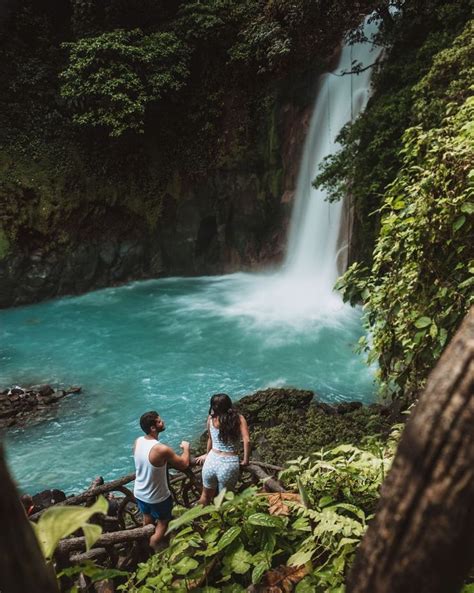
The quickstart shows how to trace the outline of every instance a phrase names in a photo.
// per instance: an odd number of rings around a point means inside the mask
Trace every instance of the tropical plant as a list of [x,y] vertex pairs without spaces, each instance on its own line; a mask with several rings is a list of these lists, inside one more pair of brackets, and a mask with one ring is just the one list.
[[[47,509],[41,516],[37,523],[31,523],[35,532],[46,561],[52,563],[55,550],[60,540],[67,537],[79,529],[83,531],[85,538],[86,550],[90,549],[101,535],[103,527],[88,522],[95,514],[107,514],[108,504],[105,498],[100,496],[91,507],[58,505]],[[110,569],[97,566],[93,561],[85,561],[56,573],[59,581],[63,577],[75,577],[81,574],[87,577],[91,583],[113,578],[126,576],[126,572],[115,569]],[[77,587],[73,586],[69,593],[76,593]]]
[[70,535],[79,529],[83,530],[87,550],[91,547],[100,536],[102,532],[102,528],[98,525],[87,523],[94,514],[99,513],[105,514],[108,508],[108,504],[104,497],[99,497],[95,503],[89,507],[58,505],[47,509],[41,516],[37,523],[31,523],[34,529],[44,555],[46,559],[51,559],[60,540]]
[[104,127],[111,136],[119,136],[128,131],[143,132],[146,108],[150,104],[178,90],[184,85],[189,74],[188,65],[188,48],[172,32],[159,32],[146,35],[139,29],[128,31],[119,29],[93,37],[87,37],[63,45],[69,50],[69,63],[60,76],[63,82],[61,93],[68,103],[73,113],[73,121],[80,125],[97,126]]
[[343,591],[345,573],[353,558],[356,547],[365,530],[369,511],[373,510],[379,487],[390,462],[397,436],[395,431],[387,444],[375,438],[366,442],[363,447],[343,446],[317,453],[312,458],[292,460],[280,476],[294,493],[268,495],[251,487],[238,495],[222,492],[209,507],[195,507],[180,513],[170,524],[171,541],[169,547],[142,564],[122,587],[123,591],[138,593],[195,591],[199,593],[242,593],[252,584],[257,592],[271,586],[276,593],[295,589],[299,593],[338,593]]
[[474,55],[474,25],[471,20],[451,48],[442,51],[434,58],[432,67],[416,87],[413,115],[418,124],[405,131],[400,152],[401,166],[394,180],[387,188],[379,211],[380,228],[374,251],[372,264],[354,263],[336,285],[351,302],[364,302],[370,342],[364,339],[360,344],[369,351],[369,361],[378,361],[382,388],[391,393],[418,393],[448,340],[453,334],[472,301],[472,288],[474,284],[473,218],[474,208],[473,180],[474,150],[474,103],[472,82]]

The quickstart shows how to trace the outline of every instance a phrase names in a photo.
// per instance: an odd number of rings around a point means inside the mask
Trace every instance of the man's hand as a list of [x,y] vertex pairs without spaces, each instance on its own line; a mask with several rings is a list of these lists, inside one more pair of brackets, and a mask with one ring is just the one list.
[[188,451],[190,447],[190,443],[187,441],[185,441],[183,440],[180,445],[180,447],[184,450],[188,449]]

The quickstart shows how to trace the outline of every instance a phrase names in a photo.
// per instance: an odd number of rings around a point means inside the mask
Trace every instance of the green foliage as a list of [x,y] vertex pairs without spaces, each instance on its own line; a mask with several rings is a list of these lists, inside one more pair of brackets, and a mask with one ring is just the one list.
[[104,497],[99,497],[95,503],[89,507],[75,506],[55,506],[48,509],[42,514],[37,524],[31,523],[34,527],[37,537],[46,559],[51,559],[60,540],[70,535],[79,529],[82,529],[86,542],[86,549],[90,548],[100,536],[102,529],[100,526],[88,523],[88,521],[95,513],[107,513],[108,504]]
[[362,448],[346,444],[330,449],[324,449],[307,457],[300,457],[295,460],[288,462],[288,467],[282,472],[281,477],[291,488],[295,489],[299,486],[304,489],[309,504],[313,507],[318,505],[324,507],[333,502],[353,504],[360,507],[367,513],[373,513],[379,494],[379,487],[388,469],[394,453],[392,442],[382,445],[378,439],[372,439]]
[[274,413],[272,423],[268,423],[254,429],[252,438],[259,456],[274,463],[283,464],[289,458],[306,457],[308,451],[316,451],[324,447],[331,447],[348,442],[356,444],[363,442],[365,436],[369,434],[388,434],[391,427],[390,418],[381,414],[379,410],[366,406],[347,414],[326,414],[316,406],[311,405],[306,412],[290,410],[284,414]]
[[[395,179],[388,187],[380,210],[381,226],[374,252],[373,264],[369,269],[359,264],[352,265],[338,284],[348,299],[364,298],[371,335],[370,358],[379,361],[382,384],[388,388],[416,392],[422,387],[427,375],[460,322],[472,300],[474,281],[473,223],[474,201],[473,181],[474,149],[474,102],[472,80],[474,57],[474,24],[470,22],[451,48],[438,54],[430,71],[417,87],[421,91],[415,108],[421,124],[406,130],[401,153],[402,166]],[[430,127],[440,108],[444,102],[444,117],[436,127]],[[439,82],[446,75],[445,86]]]
[[139,28],[131,31],[117,30],[94,37],[87,37],[63,45],[69,49],[69,62],[61,77],[64,82],[60,92],[74,112],[73,121],[80,125],[100,126],[105,128],[111,136],[119,136],[128,131],[143,132],[146,108],[149,104],[177,91],[184,85],[189,74],[188,65],[188,48],[171,32],[161,32],[145,35]]
[[[289,539],[286,535],[287,518],[270,516],[267,512],[268,504],[266,498],[257,495],[255,487],[236,495],[225,492],[216,498],[213,504],[207,507],[195,507],[186,511],[170,523],[169,530],[174,534],[168,548],[141,564],[136,572],[121,589],[132,593],[157,590],[164,591],[187,591],[191,587],[197,591],[205,591],[201,586],[208,581],[218,584],[221,591],[244,591],[243,586],[260,579],[264,571],[271,567],[273,558],[282,559],[290,555]],[[212,570],[212,580],[209,576]]]
[[300,492],[302,503],[283,500],[278,516],[269,504],[269,495],[258,494],[255,488],[250,488],[239,494],[221,493],[210,506],[192,508],[183,512],[169,524],[171,539],[169,547],[142,564],[121,589],[131,593],[148,593],[154,591],[195,591],[199,593],[221,591],[225,593],[244,592],[248,586],[266,582],[268,575],[279,573],[284,577],[292,571],[291,567],[302,567],[294,575],[295,592],[338,593],[342,591],[346,572],[354,556],[356,547],[365,530],[368,515],[373,509],[380,485],[390,461],[398,434],[394,432],[389,443],[384,445],[378,439],[370,439],[362,448],[347,445],[330,450],[323,450],[310,458],[292,460],[280,476],[287,487]]
[[[338,200],[349,194],[355,206],[356,223],[354,233],[358,259],[370,264],[375,239],[379,229],[379,208],[387,185],[393,181],[401,166],[402,159],[400,152],[404,131],[419,122],[415,116],[415,105],[420,98],[421,89],[417,86],[430,69],[435,55],[440,51],[451,46],[453,40],[471,16],[470,2],[457,0],[446,3],[436,0],[424,0],[416,3],[405,2],[390,28],[380,39],[380,43],[388,45],[385,51],[386,58],[376,67],[372,78],[374,91],[367,108],[356,121],[342,129],[339,139],[342,145],[341,151],[327,158],[315,181],[316,185],[326,188],[330,200]],[[449,84],[447,78],[441,86]],[[453,74],[451,81],[457,77]]]
[[[81,574],[88,578],[93,583],[108,579],[113,579],[119,577],[124,577],[128,575],[128,573],[117,569],[105,568],[97,565],[91,561],[84,561],[79,564],[63,569],[57,574],[57,578],[68,577],[70,578],[78,576]],[[68,592],[72,593],[72,591]]]

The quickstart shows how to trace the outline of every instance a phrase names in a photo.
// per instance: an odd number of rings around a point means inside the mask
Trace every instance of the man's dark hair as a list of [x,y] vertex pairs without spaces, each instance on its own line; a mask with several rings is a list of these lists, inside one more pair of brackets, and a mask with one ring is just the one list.
[[148,435],[150,432],[152,427],[155,426],[156,420],[160,415],[155,411],[150,411],[143,414],[140,418],[140,426],[144,432]]

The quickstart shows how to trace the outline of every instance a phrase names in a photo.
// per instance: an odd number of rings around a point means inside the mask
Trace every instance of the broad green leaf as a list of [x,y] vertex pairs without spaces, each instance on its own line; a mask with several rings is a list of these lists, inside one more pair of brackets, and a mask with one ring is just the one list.
[[425,328],[431,324],[432,322],[431,318],[426,316],[422,316],[417,319],[414,324],[416,328],[421,329]]
[[461,206],[461,211],[466,214],[473,214],[474,212],[474,203],[470,202],[467,202]]
[[268,568],[268,564],[265,562],[261,562],[256,565],[255,566],[252,572],[252,584],[255,584],[254,585],[259,583],[263,575]]
[[466,220],[466,216],[464,215],[460,215],[455,221],[452,226],[455,231],[459,230],[464,224]]
[[101,496],[97,500],[91,507],[71,506],[55,506],[48,509],[43,513],[35,527],[36,534],[40,543],[45,558],[51,558],[57,545],[61,539],[66,537],[81,528],[85,533],[87,549],[91,547],[100,535],[102,531],[101,527],[88,524],[86,523],[94,514],[99,513],[105,514],[108,508],[108,504],[105,498]]
[[[221,534],[221,528],[217,526],[207,529],[203,536],[204,541],[209,544],[215,542],[220,534]],[[180,530],[180,534],[182,533]]]
[[82,527],[86,542],[86,550],[90,549],[100,536],[102,532],[101,526],[92,524],[84,524]]
[[319,504],[318,502],[320,508],[323,508],[334,502],[334,500],[332,497],[328,496],[324,496],[319,500]]
[[248,517],[247,522],[252,525],[257,525],[266,527],[277,528],[282,528],[284,524],[282,517],[268,515],[264,513],[254,513]]
[[195,559],[187,557],[183,557],[179,562],[175,564],[173,568],[176,573],[181,576],[187,575],[190,572],[199,566],[199,563]]
[[239,546],[232,556],[230,560],[230,564],[233,571],[237,574],[242,574],[246,573],[249,569],[251,565],[252,561],[252,554],[245,550],[243,546]]
[[58,573],[58,578],[65,576],[71,577],[79,575],[81,573],[90,578],[92,582],[108,579],[112,579],[121,576],[128,576],[130,573],[121,570],[101,567],[90,561],[83,561],[81,564],[69,567]]
[[305,564],[310,561],[314,553],[316,548],[316,547],[305,550],[298,550],[297,552],[290,556],[287,562],[287,566],[300,566]]
[[241,527],[237,526],[232,526],[224,533],[222,537],[219,541],[217,545],[218,549],[221,550],[228,546],[231,543],[240,535],[241,531]]
[[311,578],[312,577],[305,577],[304,579],[297,584],[295,589],[295,593],[314,593],[315,589],[315,587],[314,583]]
[[214,505],[216,509],[219,509],[221,506],[225,498],[227,491],[225,487],[214,499]]
[[183,525],[190,523],[199,517],[204,516],[213,512],[216,510],[213,504],[206,506],[197,506],[190,509],[184,513],[176,519],[172,520],[169,524],[168,528],[167,533],[177,529]]
[[402,200],[397,200],[393,205],[393,209],[396,210],[400,210],[404,208],[405,206],[405,202]]
[[447,333],[446,329],[442,328],[439,331],[438,337],[438,341],[442,347],[446,342],[447,337]]

